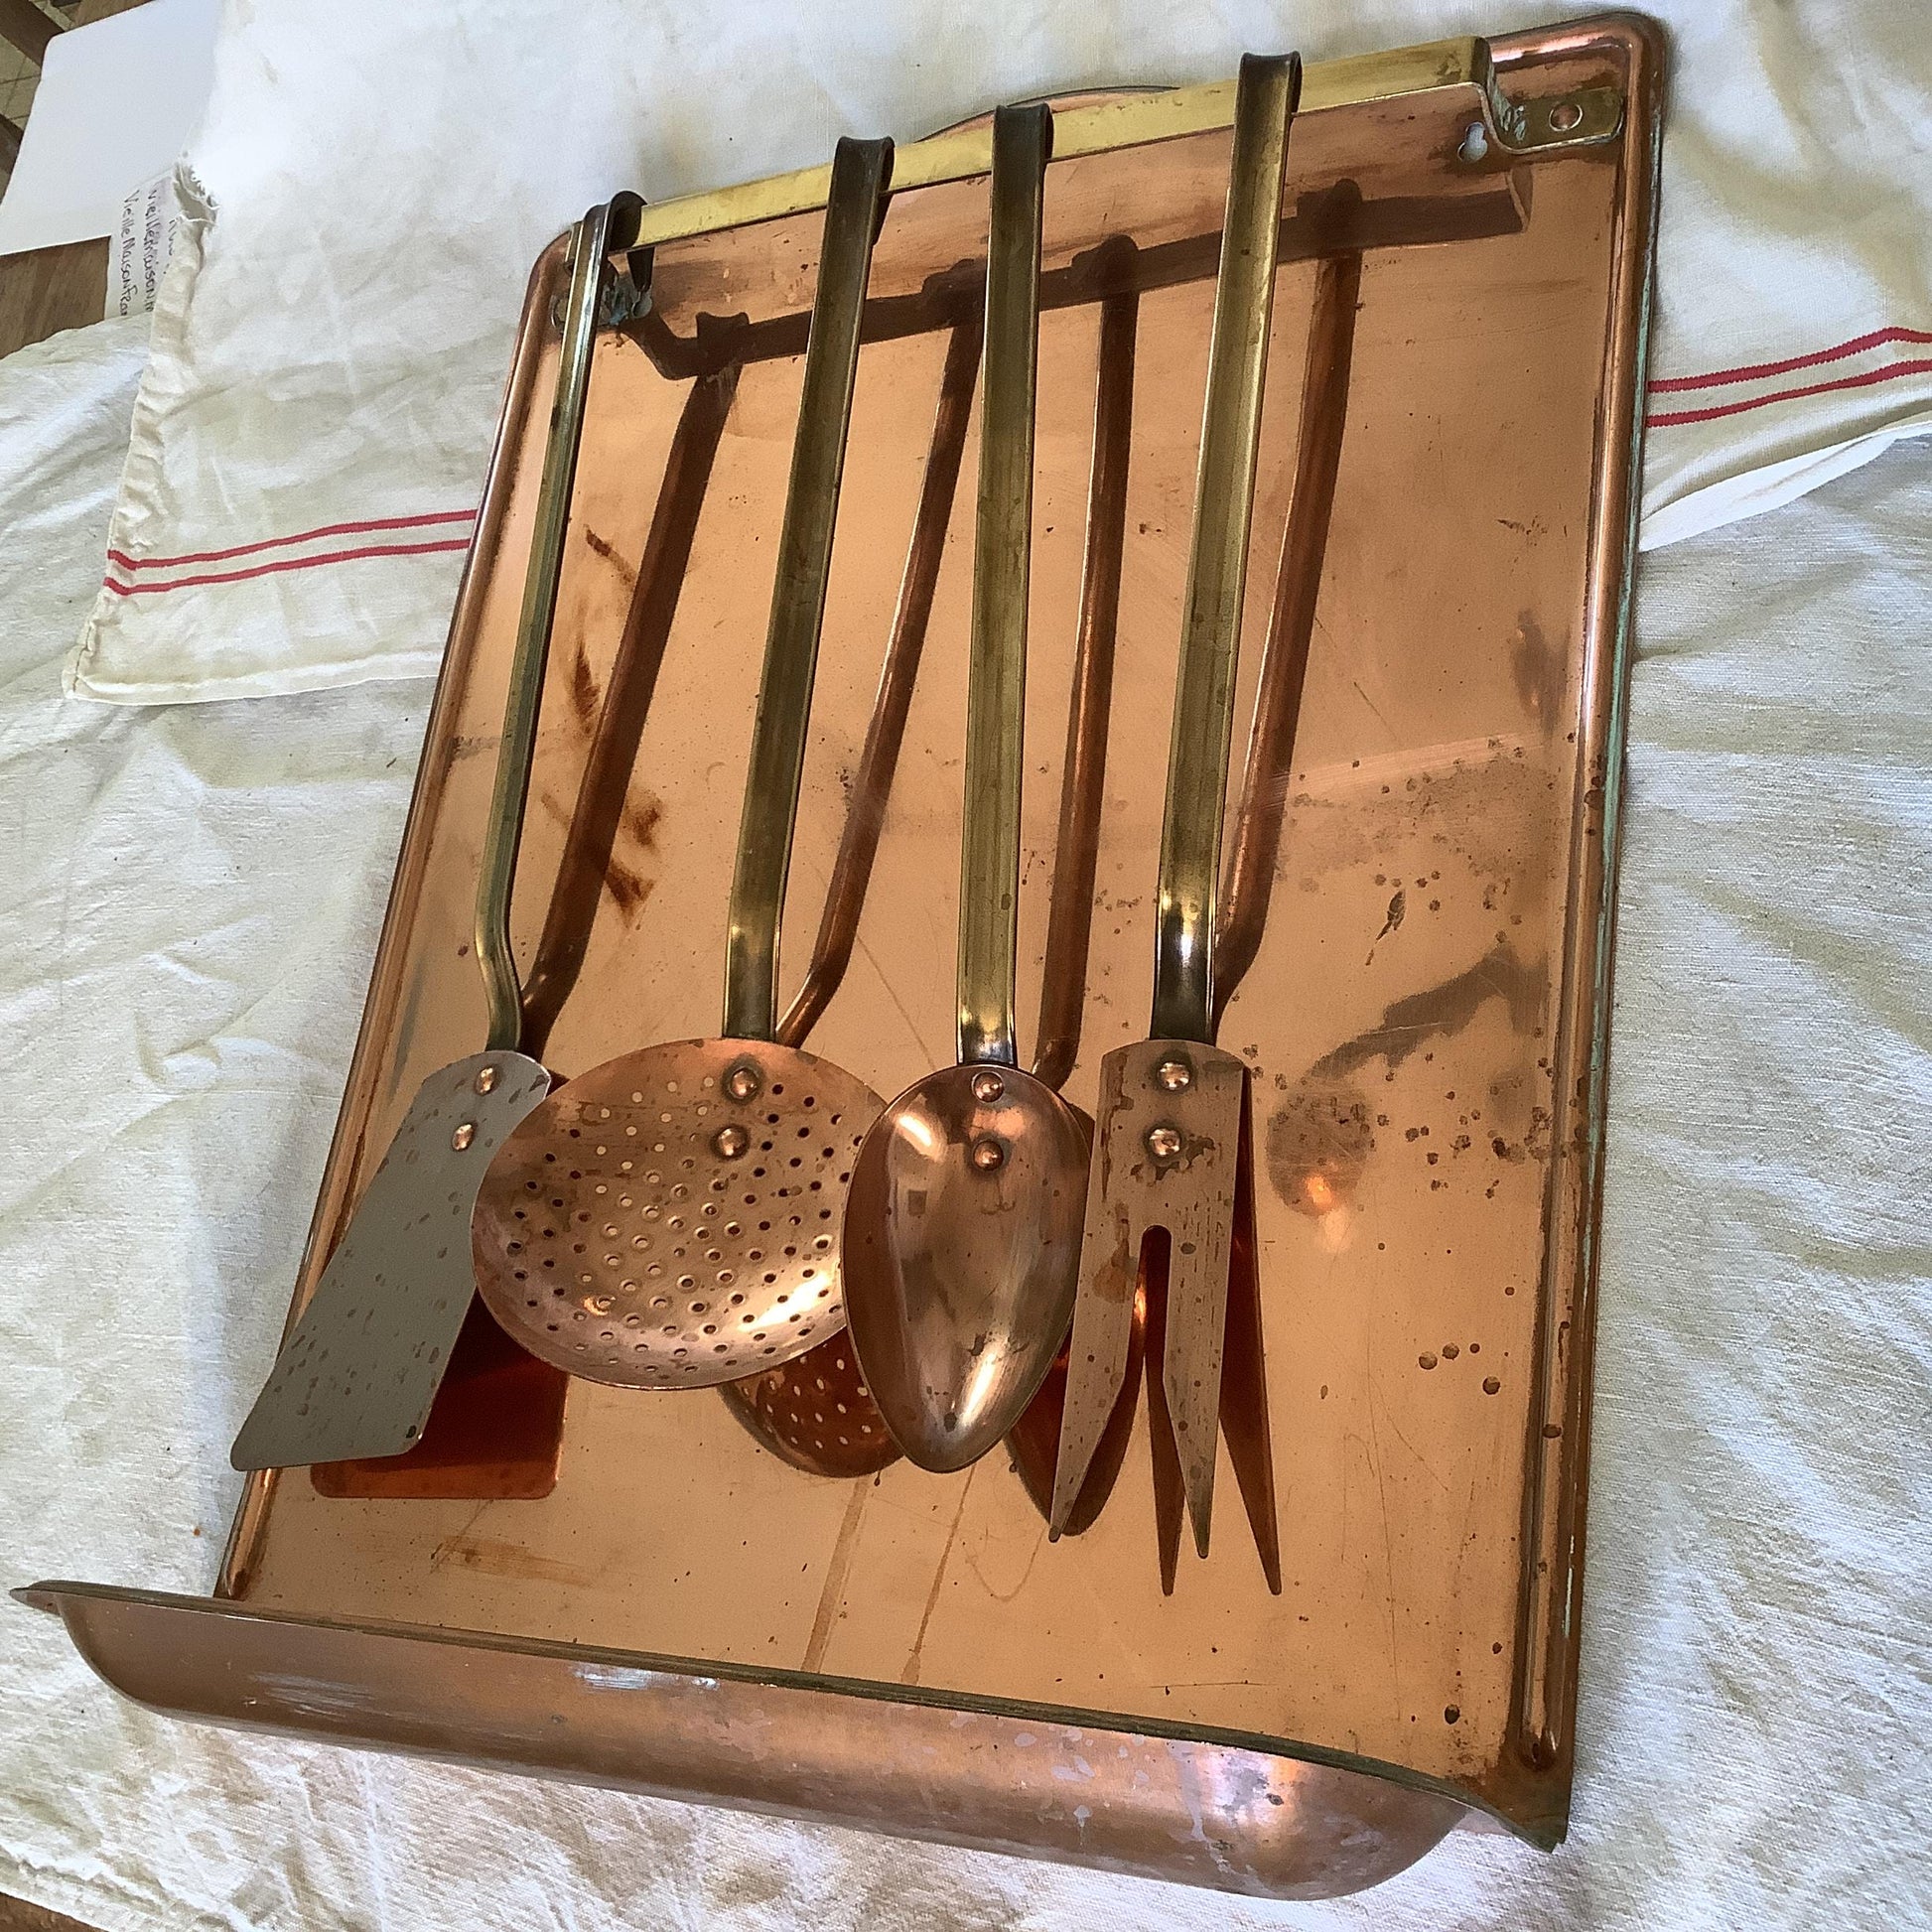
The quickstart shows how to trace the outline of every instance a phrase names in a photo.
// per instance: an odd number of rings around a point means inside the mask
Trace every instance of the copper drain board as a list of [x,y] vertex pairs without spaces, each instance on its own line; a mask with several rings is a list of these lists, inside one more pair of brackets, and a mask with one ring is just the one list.
[[[1458,1822],[1487,1819],[1547,1847],[1564,1834],[1572,1773],[1627,591],[1662,77],[1657,39],[1621,16],[1307,68],[1288,144],[1236,668],[1218,951],[1233,978],[1202,1033],[1246,1072],[1252,1187],[1234,1215],[1214,1537],[1195,1555],[1159,1383],[1167,1311],[1143,1269],[1112,1410],[1085,1408],[1094,1471],[1051,1537],[1053,1434],[1073,1411],[1066,1351],[1009,1446],[950,1475],[896,1457],[843,1332],[740,1384],[661,1390],[507,1369],[474,1309],[417,1451],[250,1478],[215,1598],[39,1585],[103,1677],[163,1710],[1287,1897],[1356,1890],[1410,1864]],[[731,882],[816,287],[829,170],[643,208],[636,245],[609,262],[510,908],[524,1047],[563,1083],[649,1043],[718,1039]],[[1055,104],[1041,217],[1014,1029],[1078,1115],[1095,1112],[1103,1057],[1149,1038],[1159,851],[1236,93],[1232,83]],[[991,131],[979,123],[896,150],[872,251],[784,902],[778,1045],[811,1051],[885,1097],[951,1063],[968,663]],[[474,951],[474,906],[556,378],[563,242],[541,260],[297,1305],[309,1294],[423,1078],[493,1035]],[[1097,825],[1089,930],[1048,944],[1063,825]],[[1101,621],[1111,645],[1098,767],[1078,730]],[[1125,490],[1117,559],[1089,556],[1089,510]],[[1097,771],[1098,810],[1062,809],[1066,764]],[[1096,480],[1096,396],[1129,453]],[[1101,352],[1131,301],[1131,379]]]

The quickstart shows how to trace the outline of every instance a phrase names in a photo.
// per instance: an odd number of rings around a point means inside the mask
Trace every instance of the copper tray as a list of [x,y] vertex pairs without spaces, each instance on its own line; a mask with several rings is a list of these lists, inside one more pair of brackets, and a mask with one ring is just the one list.
[[[25,1591],[127,1696],[176,1714],[1290,1897],[1338,1893],[1399,1871],[1458,1823],[1495,1824],[1546,1848],[1563,1837],[1572,1777],[1626,622],[1663,64],[1654,29],[1624,16],[1310,68],[1292,148],[1243,661],[1249,695],[1295,465],[1300,368],[1316,257],[1363,252],[1352,397],[1269,924],[1221,1035],[1255,1069],[1264,1320],[1286,1588],[1273,1596],[1237,1517],[1161,1591],[1142,1419],[1115,1495],[1092,1529],[1055,1542],[1004,1456],[946,1478],[898,1464],[858,1483],[813,1478],[758,1447],[714,1394],[652,1396],[572,1382],[558,1449],[558,1393],[477,1342],[472,1382],[502,1397],[427,1481],[417,1461],[250,1480],[211,1599],[52,1583]],[[559,898],[586,935],[544,1050],[566,1075],[632,1044],[714,1031],[729,864],[825,185],[823,169],[645,210],[652,309],[601,334],[515,908],[520,956],[533,953],[680,413],[721,314],[762,332],[732,398],[628,788],[608,798],[609,862]],[[1069,1098],[1090,1106],[1099,1056],[1143,1031],[1151,950],[1149,901],[1232,96],[1228,85],[1087,100],[1060,114],[1047,198],[1046,281],[1118,226],[1164,267],[1143,292],[1119,652],[1088,999]],[[560,243],[541,258],[297,1303],[421,1077],[483,1037],[470,908],[553,367]],[[787,923],[795,978],[816,921],[904,556],[947,337],[918,314],[925,279],[984,245],[986,133],[971,127],[901,149],[876,260]],[[888,1095],[947,1055],[971,492],[962,488],[856,960],[812,1043]],[[1090,453],[1097,311],[1074,290],[1042,316],[1023,958],[1040,956]]]

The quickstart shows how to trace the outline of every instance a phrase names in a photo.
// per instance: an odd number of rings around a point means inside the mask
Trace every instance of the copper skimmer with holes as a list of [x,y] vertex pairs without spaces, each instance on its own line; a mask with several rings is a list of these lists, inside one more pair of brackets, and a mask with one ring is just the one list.
[[[779,1043],[800,1046],[844,979],[857,938],[929,623],[971,414],[981,337],[979,318],[969,313],[951,333],[914,524],[887,650],[818,932],[803,983],[778,1028]],[[849,1478],[875,1473],[899,1456],[846,1335],[840,1335],[792,1360],[721,1386],[720,1394],[741,1422],[793,1467],[818,1475]]]
[[1058,1527],[1068,1524],[1125,1380],[1144,1258],[1166,1278],[1162,1391],[1198,1554],[1208,1552],[1230,1280],[1244,1200],[1250,1199],[1247,1065],[1213,1044],[1212,923],[1232,726],[1234,677],[1245,579],[1289,125],[1299,96],[1300,63],[1294,58],[1245,58],[1239,75],[1226,216],[1210,347],[1190,564],[1183,605],[1160,869],[1152,1037],[1104,1057],[1052,1517]]
[[[641,734],[650,709],[668,636],[683,592],[691,548],[740,369],[735,361],[694,381],[682,405],[549,897],[541,936],[522,982],[522,1050],[543,1058],[550,1032],[582,969]],[[316,1464],[310,1474],[319,1493],[334,1497],[539,1499],[552,1493],[559,1477],[568,1375],[512,1342],[475,1295],[450,1356],[448,1371],[415,1445],[404,1455]],[[540,323],[549,308],[528,303],[518,364],[534,362]],[[495,464],[481,516],[487,518],[508,465]]]
[[709,1387],[793,1358],[841,1329],[840,1214],[855,1153],[883,1102],[855,1075],[776,1039],[776,943],[792,841],[873,244],[886,200],[892,143],[842,140],[834,163],[732,891],[722,1038],[670,1042],[623,1055],[577,1077],[527,1117],[496,1154],[476,1203],[473,1240],[479,1292],[509,1334],[541,1358],[594,1381],[655,1389]]
[[476,944],[489,1003],[485,1049],[443,1067],[425,1079],[231,1448],[233,1466],[251,1469],[393,1455],[408,1449],[421,1434],[473,1299],[468,1223],[490,1156],[549,1090],[550,1074],[526,1052],[520,992],[508,938],[508,915],[589,383],[592,345],[612,251],[629,246],[641,205],[633,195],[591,210],[574,230],[559,371],[477,897]]

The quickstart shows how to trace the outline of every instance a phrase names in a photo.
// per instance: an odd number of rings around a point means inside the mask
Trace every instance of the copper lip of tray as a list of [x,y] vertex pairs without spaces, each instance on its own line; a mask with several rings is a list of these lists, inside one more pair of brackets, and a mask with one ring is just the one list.
[[[1629,570],[1662,86],[1658,31],[1624,15],[1308,68],[1289,142],[1243,619],[1222,942],[1245,954],[1218,1032],[1253,1085],[1255,1329],[1274,1507],[1256,1509],[1234,1442],[1208,1556],[1185,1551],[1144,1401],[1114,1434],[1107,1497],[1050,1539],[1051,1437],[938,1475],[884,1454],[835,1469],[797,1382],[657,1395],[558,1374],[470,1313],[420,1448],[396,1457],[251,1475],[212,1598],[52,1582],[23,1590],[126,1696],[178,1715],[1289,1898],[1358,1890],[1408,1866],[1457,1824],[1559,1842],[1572,1778]],[[530,1049],[566,1081],[642,1043],[716,1035],[730,870],[830,180],[824,170],[642,209],[637,245],[608,263],[510,917]],[[1044,183],[1019,941],[1019,1034],[1091,1112],[1103,1056],[1147,1035],[1157,851],[1236,91],[1230,83],[1061,106]],[[979,124],[898,149],[872,261],[787,905],[787,996],[821,1006],[811,1047],[889,1097],[949,1059],[975,492],[913,542],[935,468],[978,466],[967,276],[986,256],[991,136]],[[347,1088],[295,1302],[303,1306],[420,1083],[486,1037],[472,920],[557,375],[569,246],[540,257]],[[1112,519],[1121,542],[1083,1000],[1045,989],[1068,726],[1092,685],[1093,530]],[[797,988],[836,876],[886,646],[907,596],[929,608],[849,960]],[[1308,638],[1298,718],[1253,721],[1268,646]]]

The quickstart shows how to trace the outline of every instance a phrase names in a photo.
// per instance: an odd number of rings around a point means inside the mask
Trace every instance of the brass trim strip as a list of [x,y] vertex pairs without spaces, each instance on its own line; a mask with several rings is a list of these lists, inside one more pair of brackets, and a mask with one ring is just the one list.
[[[1053,155],[1061,160],[1232,126],[1237,82],[1225,79],[1064,109],[1055,115]],[[1308,113],[1458,85],[1480,85],[1491,68],[1485,42],[1462,36],[1389,52],[1320,63],[1305,68],[1300,112]],[[820,166],[665,201],[645,208],[634,245],[642,247],[823,208],[830,190],[831,168]],[[990,125],[977,124],[904,145],[896,151],[893,178],[895,192],[983,176],[992,168],[993,133]]]

